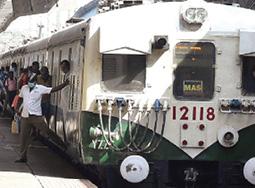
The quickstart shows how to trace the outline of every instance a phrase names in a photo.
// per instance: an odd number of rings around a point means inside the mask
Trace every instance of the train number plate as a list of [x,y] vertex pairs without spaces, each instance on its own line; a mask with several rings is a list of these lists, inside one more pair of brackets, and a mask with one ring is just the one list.
[[176,107],[178,106],[172,106],[170,110],[171,119],[174,120],[182,120],[191,121],[189,120],[197,121],[201,121],[205,120],[212,121],[215,119],[215,109],[212,107],[204,107],[190,106],[192,107],[184,106]]

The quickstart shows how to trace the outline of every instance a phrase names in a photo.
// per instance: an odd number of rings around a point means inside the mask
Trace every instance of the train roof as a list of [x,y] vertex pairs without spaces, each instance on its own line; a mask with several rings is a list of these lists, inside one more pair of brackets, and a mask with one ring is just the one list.
[[[189,1],[184,2],[163,2],[151,4],[135,6],[116,10],[96,15],[90,20],[81,22],[56,33],[47,38],[39,40],[5,53],[0,56],[4,57],[18,53],[24,53],[31,52],[54,47],[58,45],[71,43],[77,40],[82,39],[85,35],[88,24],[93,23],[90,27],[91,33],[93,36],[93,31],[95,32],[100,28],[100,41],[104,41],[104,44],[108,44],[106,47],[101,45],[100,52],[106,53],[107,52],[114,52],[123,47],[127,47],[135,51],[149,54],[151,52],[148,49],[149,43],[143,46],[137,45],[145,42],[143,41],[148,41],[151,36],[169,33],[181,35],[184,32],[178,32],[181,30],[178,26],[180,25],[180,10],[182,6],[189,3]],[[236,34],[242,29],[246,29],[255,30],[255,11],[239,7],[232,6],[212,3],[207,2],[203,2],[203,6],[208,10],[208,20],[204,23],[208,25],[207,32],[232,32]],[[164,27],[164,30],[159,32],[158,27],[165,23],[169,23],[168,27]],[[130,44],[131,38],[135,36],[138,36],[136,44]],[[186,37],[189,33],[193,36],[195,32],[185,32]],[[171,23],[171,19],[176,21]],[[131,26],[134,29],[130,29]]]
[[[162,2],[151,4],[142,5],[134,6],[130,7],[107,12],[102,14],[97,15],[91,20],[100,20],[101,24],[111,29],[113,33],[118,30],[122,26],[129,25],[126,27],[130,27],[132,23],[135,31],[139,33],[139,28],[143,27],[143,31],[145,30],[144,26],[149,24],[149,28],[156,31],[158,25],[169,22],[169,26],[172,25],[171,18],[176,24],[180,24],[179,16],[181,15],[181,10],[183,6],[187,5],[192,1],[186,1],[184,2]],[[255,11],[248,9],[240,7],[226,5],[209,2],[202,1],[197,1],[199,2],[196,6],[200,7],[200,5],[206,8],[208,12],[208,18],[206,22],[210,24],[212,28],[211,29],[226,31],[231,30],[235,30],[246,28],[251,29],[255,29]],[[116,27],[112,28],[113,24]],[[199,4],[200,2],[204,5]],[[174,26],[178,29],[178,27]]]
[[88,20],[86,23],[85,21],[80,23],[79,23],[67,28],[52,35],[49,40],[49,48],[54,47],[61,44],[71,43],[74,41],[81,39],[85,36],[86,28],[88,24]]
[[9,51],[7,52],[6,52],[2,54],[2,58],[4,58],[12,55],[13,51]]
[[[169,40],[180,39],[188,39],[201,40],[201,37],[206,39],[209,36],[215,35],[224,36],[228,35],[231,36],[238,37],[243,30],[253,30],[255,33],[255,11],[239,7],[212,3],[210,3],[203,1],[188,1],[184,2],[161,2],[153,4],[134,6],[107,12],[97,15],[91,19],[90,30],[88,34],[88,38],[93,37],[98,31],[100,36],[99,47],[100,53],[117,54],[151,54],[151,42],[155,39],[152,37],[165,35],[169,37]],[[205,20],[201,25],[198,30],[195,31],[185,26],[184,27],[185,21],[182,21],[183,11],[191,7],[204,8],[208,14]]]
[[48,47],[49,36],[48,38],[44,38],[39,40],[34,41],[28,44],[25,48],[26,48],[26,52],[30,52],[39,51],[45,49],[49,48]]
[[24,54],[26,51],[26,46],[22,46],[20,47],[19,47],[15,49],[12,51],[12,55],[20,54]]

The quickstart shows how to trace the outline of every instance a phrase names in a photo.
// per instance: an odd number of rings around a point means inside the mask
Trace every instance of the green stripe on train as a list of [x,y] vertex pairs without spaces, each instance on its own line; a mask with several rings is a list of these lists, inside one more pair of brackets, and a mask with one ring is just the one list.
[[195,159],[200,160],[212,160],[233,161],[245,161],[249,159],[250,158],[255,156],[255,125],[252,125],[248,127],[239,131],[239,140],[235,146],[231,148],[226,148],[222,146],[217,142],[215,143],[211,146],[198,155]]
[[[195,160],[209,160],[216,161],[220,160],[237,161],[245,161],[251,157],[255,156],[255,126],[249,126],[248,128],[244,129],[239,132],[239,141],[235,147],[229,148],[224,148],[217,142],[212,145],[206,149],[195,158]],[[89,135],[89,128],[92,126],[98,126],[99,122],[98,114],[96,114],[89,112],[82,112],[81,117],[82,130],[83,152],[85,163],[102,164],[116,164],[126,156],[133,154],[138,154],[140,153],[124,152],[115,152],[109,149],[93,149],[91,146],[92,141]],[[192,160],[192,158],[172,143],[165,139],[163,139],[161,143],[157,149],[152,153],[148,154],[139,154],[145,156],[149,160]],[[112,123],[117,125],[118,119],[116,118],[112,118]],[[123,127],[127,128],[127,122],[123,121]],[[107,121],[107,116],[103,117],[105,123]],[[149,133],[150,137],[152,135],[152,131],[150,129]],[[141,127],[142,132],[145,127]],[[157,139],[160,137],[157,135]],[[254,142],[251,141],[254,140]]]

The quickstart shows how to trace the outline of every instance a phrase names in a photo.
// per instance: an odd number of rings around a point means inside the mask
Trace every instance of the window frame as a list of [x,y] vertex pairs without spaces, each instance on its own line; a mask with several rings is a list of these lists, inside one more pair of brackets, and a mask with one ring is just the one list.
[[[215,72],[216,58],[216,47],[214,42],[212,41],[179,41],[179,42],[175,44],[174,49],[174,55],[173,53],[174,63],[177,65],[174,71],[173,92],[173,96],[174,96],[176,100],[185,101],[209,101],[213,99],[214,98],[215,90],[215,82],[216,76]],[[176,46],[182,44],[188,44],[188,43],[192,44],[189,46],[195,46],[195,47],[199,44],[205,45],[207,44],[211,45],[212,50],[210,53],[212,54],[210,62],[210,66],[212,66],[210,72],[211,74],[212,72],[211,79],[209,79],[213,82],[209,83],[211,85],[208,85],[211,90],[209,94],[205,96],[194,96],[196,95],[185,96],[183,92],[181,96],[177,93],[179,92],[177,88],[178,84],[175,83],[177,82],[181,82],[182,79],[182,93],[184,90],[183,83],[185,80],[179,77],[177,81],[176,81],[177,73],[176,74],[177,71],[181,72],[179,73],[178,74],[185,71],[181,70],[176,70],[180,67],[185,69],[192,68],[188,71],[191,71],[196,66],[189,66],[191,67],[185,66],[180,66],[180,61],[178,64],[177,60],[178,61],[176,57]],[[200,72],[202,67],[208,68],[206,69],[209,70],[209,66],[200,66],[200,71],[197,72]],[[189,80],[192,81],[198,81],[200,80],[191,79]],[[203,80],[202,84],[205,85],[204,79],[201,80],[202,82]],[[188,53],[184,56],[189,55],[191,55]]]
[[[249,89],[251,88],[253,84],[248,83],[246,82],[251,82],[255,83],[255,82],[255,78],[251,75],[249,74],[252,74],[253,70],[255,67],[255,57],[253,56],[241,56],[241,87],[242,93],[241,91],[242,96],[255,96],[255,89]],[[250,62],[253,60],[254,60],[254,62]],[[254,87],[252,88],[255,88],[255,84],[254,85]]]
[[[105,91],[113,92],[124,93],[143,93],[145,88],[146,88],[146,83],[147,65],[147,55],[145,54],[137,55],[139,54],[102,54],[102,61],[101,70],[102,68],[101,75],[101,88]],[[143,79],[142,83],[143,85],[141,89],[137,91],[136,91],[133,89],[113,89],[108,87],[106,83],[105,85],[106,80],[105,82],[104,77],[104,56],[107,55],[115,55],[119,56],[123,55],[128,57],[129,56],[144,56],[140,58],[144,58],[144,62],[141,63],[144,63],[144,69],[141,71],[144,71]],[[127,63],[128,65],[128,62]]]

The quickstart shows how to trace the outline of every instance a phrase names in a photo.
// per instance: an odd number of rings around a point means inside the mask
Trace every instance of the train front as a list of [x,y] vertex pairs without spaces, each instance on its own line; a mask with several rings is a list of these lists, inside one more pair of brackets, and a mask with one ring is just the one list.
[[[237,7],[208,3],[201,1],[188,1],[180,3],[158,3],[150,5],[143,5],[117,10],[99,15],[90,21],[85,52],[84,87],[82,122],[83,155],[84,163],[90,163],[117,166],[118,172],[128,182],[149,185],[159,184],[180,187],[191,187],[250,186],[255,183],[255,144],[254,140],[255,130],[254,122],[255,104],[254,96],[255,90],[255,62],[254,54],[255,24],[251,20],[255,20],[255,15],[254,11]],[[113,176],[116,182],[118,176]]]

